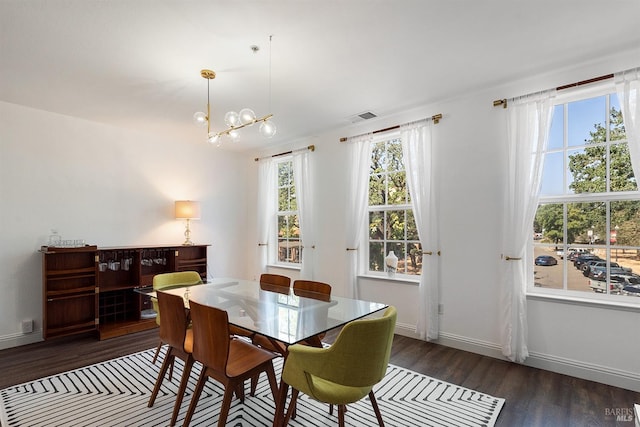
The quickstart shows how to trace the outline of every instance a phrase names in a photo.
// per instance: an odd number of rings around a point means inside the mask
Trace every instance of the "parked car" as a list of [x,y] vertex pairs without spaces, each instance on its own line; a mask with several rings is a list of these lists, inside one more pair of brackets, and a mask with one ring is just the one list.
[[591,267],[596,264],[604,262],[606,265],[606,261],[596,260],[591,260],[584,263],[580,266],[580,269],[583,273],[583,275],[588,277],[590,275]]
[[591,253],[586,249],[584,248],[569,248],[568,253],[566,258],[571,261],[574,262],[576,258],[580,255],[586,255]]
[[[640,286],[640,275],[634,274],[619,274],[610,276],[609,291],[613,294],[620,294],[627,287],[631,286],[633,287]],[[590,278],[590,287],[595,292],[602,293],[606,292],[607,287],[605,278],[598,279]]]
[[590,261],[604,261],[604,260],[597,256],[592,254],[581,254],[574,259],[574,265],[577,269],[581,270],[582,265]]
[[[602,278],[606,277],[607,271],[607,265],[606,261],[592,261],[585,265],[588,266],[588,269],[583,270],[583,275],[594,278]],[[632,269],[623,267],[614,261],[609,264],[610,270],[610,275],[624,275],[632,272]]]
[[[589,279],[589,285],[592,290],[597,293],[607,293],[607,285],[605,280]],[[609,292],[612,294],[619,294],[624,286],[620,283],[612,280],[609,284]]]
[[553,256],[547,255],[541,255],[535,258],[535,265],[544,266],[550,266],[557,265],[557,260]]
[[638,285],[628,285],[624,286],[621,292],[622,295],[635,296],[640,297],[640,284]]
[[570,250],[566,258],[570,261],[573,262],[574,262],[576,257],[580,255],[581,255],[581,253],[573,250]]

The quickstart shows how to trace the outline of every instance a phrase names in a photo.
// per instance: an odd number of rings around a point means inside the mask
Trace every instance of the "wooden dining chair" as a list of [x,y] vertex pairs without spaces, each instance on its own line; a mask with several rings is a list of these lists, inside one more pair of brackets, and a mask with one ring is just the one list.
[[326,301],[330,301],[330,298],[332,289],[331,285],[322,282],[307,280],[296,280],[293,284],[294,293],[297,295]]
[[291,284],[291,279],[287,276],[275,274],[263,273],[260,277],[259,284],[266,284],[283,287],[288,289]]
[[[281,275],[263,273],[260,277],[260,287],[265,290],[280,292],[289,292],[291,279],[289,277]],[[230,333],[234,335],[247,337],[253,340],[255,336],[255,333],[246,329],[232,325],[230,325]]]
[[[156,291],[164,289],[168,289],[175,286],[185,284],[193,285],[203,283],[199,273],[195,271],[185,271],[181,272],[177,272],[158,274],[153,277],[152,287]],[[155,320],[157,325],[160,326],[161,322],[161,316],[156,297],[152,299],[153,308],[156,312],[156,316]],[[164,343],[161,339],[156,349],[152,362],[155,364],[161,349]]]
[[[368,396],[377,418],[379,426],[385,426],[372,388],[385,377],[389,361],[397,315],[396,308],[390,305],[381,317],[356,320],[345,325],[333,344],[327,348],[315,348],[298,344],[290,346],[288,355],[283,368],[274,425],[286,426],[294,410],[299,392],[303,392],[315,400],[338,406],[338,424],[344,427],[346,406]],[[289,386],[292,388],[290,407],[285,413],[286,400]]]
[[170,423],[171,427],[175,424],[186,389],[194,359],[192,354],[193,350],[193,336],[192,331],[189,327],[190,320],[182,297],[158,291],[157,298],[160,312],[162,312],[164,320],[160,325],[160,337],[162,341],[168,345],[167,351],[153,390],[148,403],[148,407],[152,407],[154,403],[168,369],[173,363],[176,357],[184,361],[184,368]]
[[[291,279],[286,276],[274,274],[263,273],[260,277],[260,289],[272,292],[284,293],[288,294],[290,291]],[[286,352],[286,348],[283,343],[277,342],[270,340],[264,336],[255,334],[251,337],[254,345],[257,345],[261,347],[280,354],[284,354]],[[252,385],[252,395],[254,388]]]
[[[329,302],[331,299],[331,293],[332,289],[331,285],[322,282],[306,280],[295,280],[293,286],[294,294],[300,296]],[[325,337],[326,333],[321,333],[300,343],[303,344],[318,347],[322,347],[322,339]]]
[[244,340],[232,337],[229,332],[228,312],[192,301],[190,303],[193,334],[193,356],[196,361],[202,363],[203,367],[191,400],[183,426],[188,426],[195,411],[200,395],[207,380],[210,377],[221,383],[225,390],[219,417],[218,426],[224,426],[229,412],[232,397],[235,391],[238,398],[244,403],[244,381],[265,372],[268,378],[274,401],[277,394],[277,385],[272,360],[276,356],[272,352],[259,348]]

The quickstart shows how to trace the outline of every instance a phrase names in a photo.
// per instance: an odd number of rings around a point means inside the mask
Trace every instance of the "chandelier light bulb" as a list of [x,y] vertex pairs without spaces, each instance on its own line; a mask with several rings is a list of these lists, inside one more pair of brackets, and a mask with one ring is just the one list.
[[208,142],[212,144],[216,144],[219,146],[221,141],[219,140],[221,139],[219,134],[212,132],[210,132],[208,136]]
[[194,122],[198,125],[203,127],[206,126],[207,120],[208,122],[207,115],[203,112],[196,112],[193,117]]
[[241,124],[246,125],[252,125],[255,121],[256,117],[254,111],[248,108],[245,108],[239,111],[239,119]]
[[238,139],[239,134],[237,130],[232,130],[228,133],[232,140],[234,141]]
[[259,131],[261,135],[267,138],[269,138],[273,137],[276,133],[277,129],[275,125],[272,121],[267,120],[262,122],[260,126]]
[[230,111],[225,114],[225,124],[230,127],[237,127],[240,123],[239,114],[234,111]]

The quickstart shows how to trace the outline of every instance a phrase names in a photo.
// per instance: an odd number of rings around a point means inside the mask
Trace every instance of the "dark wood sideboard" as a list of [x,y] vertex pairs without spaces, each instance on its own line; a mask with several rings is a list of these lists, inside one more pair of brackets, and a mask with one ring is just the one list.
[[152,285],[153,275],[177,271],[197,271],[205,281],[207,274],[207,245],[180,246],[146,246],[100,247],[88,245],[70,248],[43,246],[40,251],[43,255],[43,339],[95,331],[101,340],[156,327],[155,318],[146,315],[152,307],[149,297],[135,292],[136,288]]

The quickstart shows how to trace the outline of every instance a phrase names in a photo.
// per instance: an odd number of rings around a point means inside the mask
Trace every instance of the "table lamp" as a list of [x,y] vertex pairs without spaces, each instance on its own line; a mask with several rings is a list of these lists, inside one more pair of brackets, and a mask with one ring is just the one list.
[[175,201],[175,219],[186,219],[185,240],[183,245],[187,246],[195,244],[190,240],[190,220],[195,219],[200,219],[200,206],[199,202],[187,200],[185,201]]

